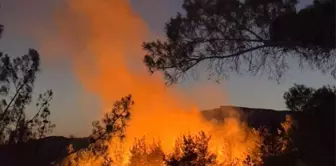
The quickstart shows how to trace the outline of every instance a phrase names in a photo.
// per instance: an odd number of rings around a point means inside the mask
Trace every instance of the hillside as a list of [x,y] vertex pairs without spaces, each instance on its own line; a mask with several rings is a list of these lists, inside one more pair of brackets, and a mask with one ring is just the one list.
[[231,110],[235,110],[241,120],[242,121],[246,122],[250,127],[258,128],[262,126],[266,126],[271,127],[271,126],[276,127],[284,120],[286,115],[291,113],[290,111],[276,110],[269,109],[249,108],[245,107],[227,106],[221,106],[218,108],[207,110],[202,111],[203,116],[208,120],[215,120],[220,123],[227,117],[228,117],[232,114]]
[[88,138],[68,138],[60,136],[52,136],[48,137],[38,140],[33,140],[23,144],[0,146],[0,165],[5,166],[21,166],[25,165],[44,166],[58,158],[61,158],[66,155],[66,147],[70,144],[74,145],[74,149],[79,149],[88,147]]
[[[18,145],[14,145],[0,146],[0,161],[1,165],[8,166],[15,166],[28,165],[41,166],[48,165],[51,161],[55,161],[59,157],[66,155],[66,148],[69,144],[73,144],[74,149],[79,149],[84,148],[88,146],[88,138],[68,138],[60,136],[53,136],[38,140],[34,140],[27,143]],[[219,108],[207,110],[202,111],[204,118],[208,120],[215,120],[220,123],[227,117],[232,113],[228,110],[236,109],[239,114],[239,116],[242,120],[246,121],[249,126],[257,128],[261,126],[278,126],[280,122],[284,120],[285,116],[290,112],[286,111],[278,111],[267,109],[261,109],[240,107],[222,106]]]

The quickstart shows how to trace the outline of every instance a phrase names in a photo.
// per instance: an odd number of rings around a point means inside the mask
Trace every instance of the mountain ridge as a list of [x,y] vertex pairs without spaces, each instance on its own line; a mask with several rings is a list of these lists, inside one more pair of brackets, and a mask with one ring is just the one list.
[[269,127],[279,127],[280,123],[285,120],[286,115],[288,115],[292,113],[291,111],[285,110],[277,110],[269,109],[253,108],[247,107],[231,106],[225,105],[227,106],[221,106],[218,108],[210,109],[201,111],[202,114],[206,120],[214,120],[220,123],[222,123],[226,117],[229,117],[233,115],[231,114],[236,114],[233,116],[238,116],[238,117],[242,122],[246,122],[250,127],[257,128],[264,126]]

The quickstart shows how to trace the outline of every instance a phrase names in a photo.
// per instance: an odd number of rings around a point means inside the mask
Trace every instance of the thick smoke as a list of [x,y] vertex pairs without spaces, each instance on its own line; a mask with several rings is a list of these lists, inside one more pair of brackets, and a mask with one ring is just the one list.
[[156,75],[150,76],[142,63],[142,59],[144,54],[141,49],[141,45],[143,41],[147,40],[150,33],[145,22],[132,8],[129,0],[67,0],[67,7],[60,10],[56,20],[58,31],[57,33],[61,39],[64,39],[68,49],[73,53],[70,59],[72,63],[74,72],[86,91],[98,95],[101,101],[101,104],[107,111],[114,101],[128,94],[132,94],[135,101],[135,105],[130,123],[127,129],[127,135],[126,146],[130,146],[133,138],[145,136],[148,138],[160,139],[162,146],[165,151],[169,151],[173,146],[175,139],[185,133],[191,133],[198,132],[202,130],[213,135],[212,147],[218,147],[225,140],[230,143],[230,148],[226,151],[232,156],[238,158],[244,158],[251,150],[255,149],[257,145],[255,139],[247,140],[248,133],[248,129],[233,117],[223,125],[215,125],[203,120],[198,110],[194,109],[193,104],[173,88],[165,88],[161,75]]

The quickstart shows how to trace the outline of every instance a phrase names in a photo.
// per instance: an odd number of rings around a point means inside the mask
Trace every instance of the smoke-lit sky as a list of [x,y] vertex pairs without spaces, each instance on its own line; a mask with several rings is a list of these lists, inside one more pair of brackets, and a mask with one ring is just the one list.
[[[61,134],[66,135],[70,134],[81,135],[87,133],[92,121],[96,119],[101,115],[99,102],[97,96],[84,91],[82,86],[76,78],[71,67],[70,61],[68,57],[72,50],[54,50],[50,46],[62,43],[62,39],[58,38],[57,32],[53,30],[55,25],[55,12],[62,8],[65,0],[0,0],[0,23],[5,26],[5,31],[2,39],[0,43],[0,50],[6,52],[11,56],[15,56],[24,54],[28,48],[35,48],[41,53],[42,59],[42,71],[38,78],[36,86],[36,94],[40,93],[50,88],[54,91],[54,97],[52,103],[52,119],[57,126],[54,134]],[[267,79],[267,77],[237,76],[231,76],[228,80],[224,80],[219,84],[213,81],[199,80],[186,80],[182,84],[178,85],[181,90],[202,109],[218,107],[221,105],[228,104],[251,107],[279,109],[286,109],[282,97],[283,93],[295,83],[300,83],[317,88],[326,84],[334,84],[335,80],[329,75],[324,75],[319,72],[315,72],[294,68],[287,72],[284,79],[279,83]],[[151,36],[158,37],[162,34],[164,23],[179,10],[182,0],[131,0],[132,6],[141,16],[147,24],[151,32]],[[38,43],[39,39],[46,35],[50,36],[47,48]],[[310,0],[306,0],[301,2],[303,6],[310,3]]]

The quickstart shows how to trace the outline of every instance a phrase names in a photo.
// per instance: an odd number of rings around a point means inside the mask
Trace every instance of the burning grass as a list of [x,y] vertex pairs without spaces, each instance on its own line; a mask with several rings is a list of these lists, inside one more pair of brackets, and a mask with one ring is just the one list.
[[[279,129],[276,135],[270,133],[263,129],[257,130],[250,128],[244,123],[240,122],[237,117],[233,116],[225,119],[223,124],[218,124],[210,122],[203,122],[210,126],[206,132],[201,129],[197,132],[192,133],[187,131],[179,133],[181,135],[171,135],[170,139],[161,139],[157,137],[144,136],[136,138],[124,137],[123,133],[117,134],[113,133],[121,131],[115,131],[109,134],[111,137],[94,141],[87,149],[69,155],[60,165],[116,165],[139,166],[149,165],[150,166],[171,166],[180,165],[205,166],[209,165],[228,166],[262,165],[266,158],[272,156],[279,156],[290,150],[291,143],[287,136],[290,130],[291,122],[290,116],[281,124],[282,128]],[[175,143],[161,141],[175,139]],[[114,121],[113,125],[119,126],[118,121]],[[105,123],[107,129],[114,126],[107,127],[110,123]],[[117,104],[114,106],[120,108]],[[69,153],[72,152],[70,147]],[[169,133],[169,129],[165,132]]]

